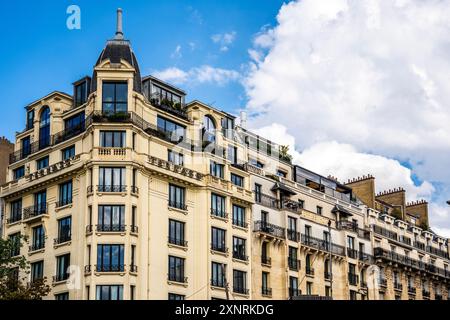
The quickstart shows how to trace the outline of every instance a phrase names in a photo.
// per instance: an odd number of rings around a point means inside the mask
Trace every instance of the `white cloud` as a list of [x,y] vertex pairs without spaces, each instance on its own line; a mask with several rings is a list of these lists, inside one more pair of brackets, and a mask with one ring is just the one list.
[[232,81],[240,81],[240,76],[239,72],[232,70],[217,68],[208,65],[204,65],[200,67],[191,68],[189,71],[184,71],[178,68],[174,67],[169,68],[164,70],[154,72],[154,76],[162,80],[176,84],[183,84],[190,83],[195,84],[212,83],[216,84],[220,86],[224,85]]
[[236,37],[236,33],[237,32],[233,31],[232,32],[220,34],[216,34],[211,37],[212,41],[215,43],[220,45],[220,50],[225,52],[229,50],[229,46],[233,43]]
[[180,59],[182,56],[182,51],[181,53],[182,48],[181,45],[177,45],[175,49],[171,55],[171,58],[174,59]]
[[[450,1],[413,0],[397,1],[363,0],[339,0],[331,1],[301,0],[283,5],[277,17],[278,24],[273,28],[265,28],[255,37],[254,46],[249,52],[251,58],[250,71],[244,82],[248,98],[247,110],[251,115],[250,122],[253,127],[267,127],[275,121],[286,126],[289,133],[296,138],[297,150],[305,150],[300,158],[311,169],[336,176],[358,175],[371,173],[378,176],[378,185],[391,187],[404,186],[412,197],[429,197],[434,203],[430,208],[437,208],[449,194],[429,194],[433,190],[430,184],[445,184],[443,190],[450,190],[450,171],[448,167],[450,156],[450,66],[450,43],[448,39],[450,24]],[[432,228],[434,221],[441,230],[450,229],[450,208],[442,208],[447,219],[438,219],[440,214],[431,212]],[[426,182],[418,186],[414,185],[411,174]],[[405,167],[393,158],[410,163],[412,170]]]

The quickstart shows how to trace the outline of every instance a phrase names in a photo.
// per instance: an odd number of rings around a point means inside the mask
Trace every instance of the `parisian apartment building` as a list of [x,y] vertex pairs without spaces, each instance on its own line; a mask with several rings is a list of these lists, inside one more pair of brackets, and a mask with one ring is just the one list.
[[2,227],[4,240],[25,235],[27,243],[12,254],[25,256],[31,265],[28,282],[44,278],[52,289],[46,300],[207,300],[214,299],[247,300],[327,299],[344,300],[449,300],[450,279],[449,240],[433,232],[429,222],[428,202],[424,201],[407,202],[406,191],[401,187],[376,193],[376,177],[368,175],[345,181],[323,176],[294,164],[286,149],[248,130],[245,113],[237,117],[198,101],[186,102],[186,92],[152,76],[141,75],[137,57],[123,34],[119,10],[117,33],[106,44],[89,75],[74,82],[72,94],[54,91],[26,106],[26,122],[11,147],[3,138],[0,142],[0,178],[5,175],[0,191],[3,212]]

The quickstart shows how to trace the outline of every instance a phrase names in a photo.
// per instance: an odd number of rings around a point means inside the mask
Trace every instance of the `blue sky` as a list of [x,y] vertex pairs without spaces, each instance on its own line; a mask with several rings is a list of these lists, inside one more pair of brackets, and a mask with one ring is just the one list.
[[[264,1],[135,1],[69,1],[56,0],[35,2],[21,1],[11,1],[3,3],[0,13],[0,24],[3,34],[0,64],[0,74],[3,115],[0,119],[0,134],[13,140],[15,131],[21,131],[25,124],[24,106],[54,90],[72,93],[71,83],[84,76],[92,74],[92,68],[107,40],[115,34],[115,10],[120,6],[124,11],[124,30],[126,38],[130,40],[139,60],[142,74],[146,75],[158,70],[174,67],[186,70],[206,64],[218,68],[240,70],[249,60],[247,50],[251,47],[254,37],[264,25],[274,25],[277,14],[283,2],[278,0]],[[180,86],[189,93],[189,99],[198,99],[227,111],[245,106],[245,93],[238,81],[223,85],[207,83]],[[81,7],[81,30],[69,30],[66,26],[67,15],[66,10],[71,3]],[[221,46],[212,40],[212,36],[235,32],[235,36],[227,51],[221,51]],[[179,45],[180,53],[175,52]]]

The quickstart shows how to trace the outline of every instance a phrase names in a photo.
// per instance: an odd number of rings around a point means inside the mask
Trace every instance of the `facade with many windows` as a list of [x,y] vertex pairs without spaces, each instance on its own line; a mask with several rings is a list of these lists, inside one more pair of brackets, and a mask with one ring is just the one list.
[[447,299],[450,276],[448,269],[448,240],[433,234],[425,224],[427,215],[422,203],[405,204],[389,194],[370,196],[360,180],[343,184],[292,164],[290,158],[281,147],[237,125],[233,116],[196,100],[186,104],[184,91],[151,76],[141,77],[138,63],[130,44],[118,30],[114,39],[108,41],[95,66],[92,77],[85,77],[74,83],[74,95],[55,91],[27,106],[26,129],[16,136],[14,152],[10,155],[7,182],[0,187],[0,197],[5,202],[4,237],[17,241],[19,235],[27,236],[28,243],[12,254],[26,256],[31,264],[30,282],[45,277],[52,287],[49,299],[119,300],[150,299],[290,299],[311,298],[356,299]]

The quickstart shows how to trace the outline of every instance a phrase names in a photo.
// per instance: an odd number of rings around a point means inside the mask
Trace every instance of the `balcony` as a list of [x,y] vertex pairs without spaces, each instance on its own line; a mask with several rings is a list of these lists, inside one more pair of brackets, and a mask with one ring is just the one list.
[[186,247],[188,246],[188,242],[183,239],[182,239],[175,237],[168,237],[168,243],[174,245],[181,247],[187,248]]
[[399,240],[400,242],[409,246],[413,245],[412,244],[411,238],[410,238],[403,236],[399,236]]
[[298,288],[291,288],[290,286],[289,291],[289,296],[290,298],[300,296],[301,292]]
[[299,270],[301,265],[301,261],[290,257],[288,257],[288,263],[289,269],[293,271],[297,271]]
[[182,284],[187,284],[188,282],[188,277],[184,277],[183,275],[175,274],[169,274],[168,277],[168,281],[173,282],[179,283]]
[[219,288],[224,288],[226,287],[226,283],[224,278],[220,279],[211,279],[210,283],[211,285],[211,286]]
[[386,289],[387,285],[387,279],[384,277],[380,277],[379,280],[379,284],[381,287],[385,287]]
[[67,206],[71,204],[72,204],[72,198],[69,198],[65,199],[61,199],[60,201],[56,202],[56,208],[59,208]]
[[313,268],[310,266],[306,266],[305,270],[306,274],[306,275],[311,276],[313,277],[315,273],[314,268]]
[[112,264],[110,265],[100,265],[102,266],[96,265],[95,268],[96,272],[109,273],[124,272],[125,270],[125,265],[123,264]]
[[433,247],[431,246],[426,246],[426,252],[439,256],[446,259],[449,259],[449,256],[447,252]]
[[271,266],[271,258],[266,256],[261,256],[261,264],[269,266]]
[[30,253],[38,251],[45,249],[45,240],[43,239],[37,239],[31,244],[33,245],[29,246],[29,251]]
[[349,258],[356,259],[358,258],[358,250],[347,248],[347,255]]
[[173,201],[169,200],[168,204],[170,208],[173,208],[185,211],[187,211],[187,205],[185,203]]
[[295,242],[299,242],[300,240],[300,233],[295,230],[289,230],[288,228],[287,232],[288,240],[294,241]]
[[402,283],[395,281],[394,282],[393,287],[394,285],[394,290],[401,291],[403,290],[403,286]]
[[255,202],[260,205],[270,208],[277,209],[279,209],[279,201],[274,197],[254,191],[255,195]]
[[127,186],[123,185],[98,185],[97,188],[97,192],[102,193],[125,193],[127,188]]
[[8,218],[6,222],[8,223],[6,224],[12,224],[18,222],[22,220],[22,213],[20,212],[13,212],[12,214],[11,212],[10,218]]
[[397,233],[391,231],[376,225],[373,225],[373,229],[374,233],[375,233],[388,238],[395,241],[398,241],[398,237]]
[[96,226],[96,231],[98,232],[102,232],[106,233],[111,232],[121,232],[121,233],[125,232],[126,228],[126,226],[122,224],[102,224]]
[[228,213],[224,212],[223,210],[219,210],[211,208],[210,211],[210,215],[216,217],[223,219],[228,219],[229,216]]
[[275,237],[282,239],[285,239],[285,229],[276,225],[272,224],[262,221],[256,221],[254,225],[254,232],[259,232],[263,234]]
[[430,292],[428,290],[424,289],[422,291],[422,296],[425,298],[429,298],[430,296]]
[[54,245],[58,245],[66,243],[71,241],[71,235],[69,234],[65,234],[61,235],[57,238],[54,239]]
[[46,214],[48,209],[47,203],[41,203],[43,204],[34,205],[23,209],[23,220],[30,220],[34,218],[39,217]]
[[413,246],[417,249],[424,251],[426,250],[426,245],[424,243],[416,241],[414,241],[413,244]]
[[68,273],[63,273],[61,274],[60,274],[53,276],[53,284],[54,284],[65,281],[69,278],[70,274]]
[[242,253],[238,252],[233,252],[233,258],[241,261],[248,261],[249,257],[246,255]]
[[349,274],[348,272],[348,280],[350,285],[357,286],[359,281],[359,276],[356,274],[350,272]]
[[272,297],[272,289],[267,287],[263,287],[262,286],[261,291],[262,296],[271,297]]
[[246,229],[248,228],[248,223],[244,221],[239,219],[234,219],[233,217],[232,224],[235,226],[240,227]]
[[369,264],[373,264],[374,260],[373,256],[363,252],[359,252],[358,255],[358,260],[364,263]]
[[210,247],[212,251],[223,253],[228,253],[228,249],[225,245],[221,244],[219,244],[211,243],[211,247]]
[[319,239],[308,235],[302,234],[301,235],[301,241],[302,245],[307,246],[311,248],[329,253],[330,252],[336,255],[345,256],[345,248],[342,246],[331,243],[322,239]]
[[178,117],[182,118],[186,120],[188,119],[188,116],[186,112],[186,105],[182,103],[178,102],[174,103],[173,101],[169,100],[164,97],[162,97],[160,93],[156,92],[151,95],[150,99],[150,103],[154,106],[164,111],[172,114]]
[[122,147],[123,148],[111,148],[101,147],[97,149],[98,155],[101,158],[122,158],[126,157],[127,153],[127,149]]
[[236,293],[246,295],[250,294],[249,293],[249,289],[244,288],[246,287],[237,286],[233,286],[233,292]]
[[411,294],[416,294],[416,288],[414,286],[408,285],[408,293]]

